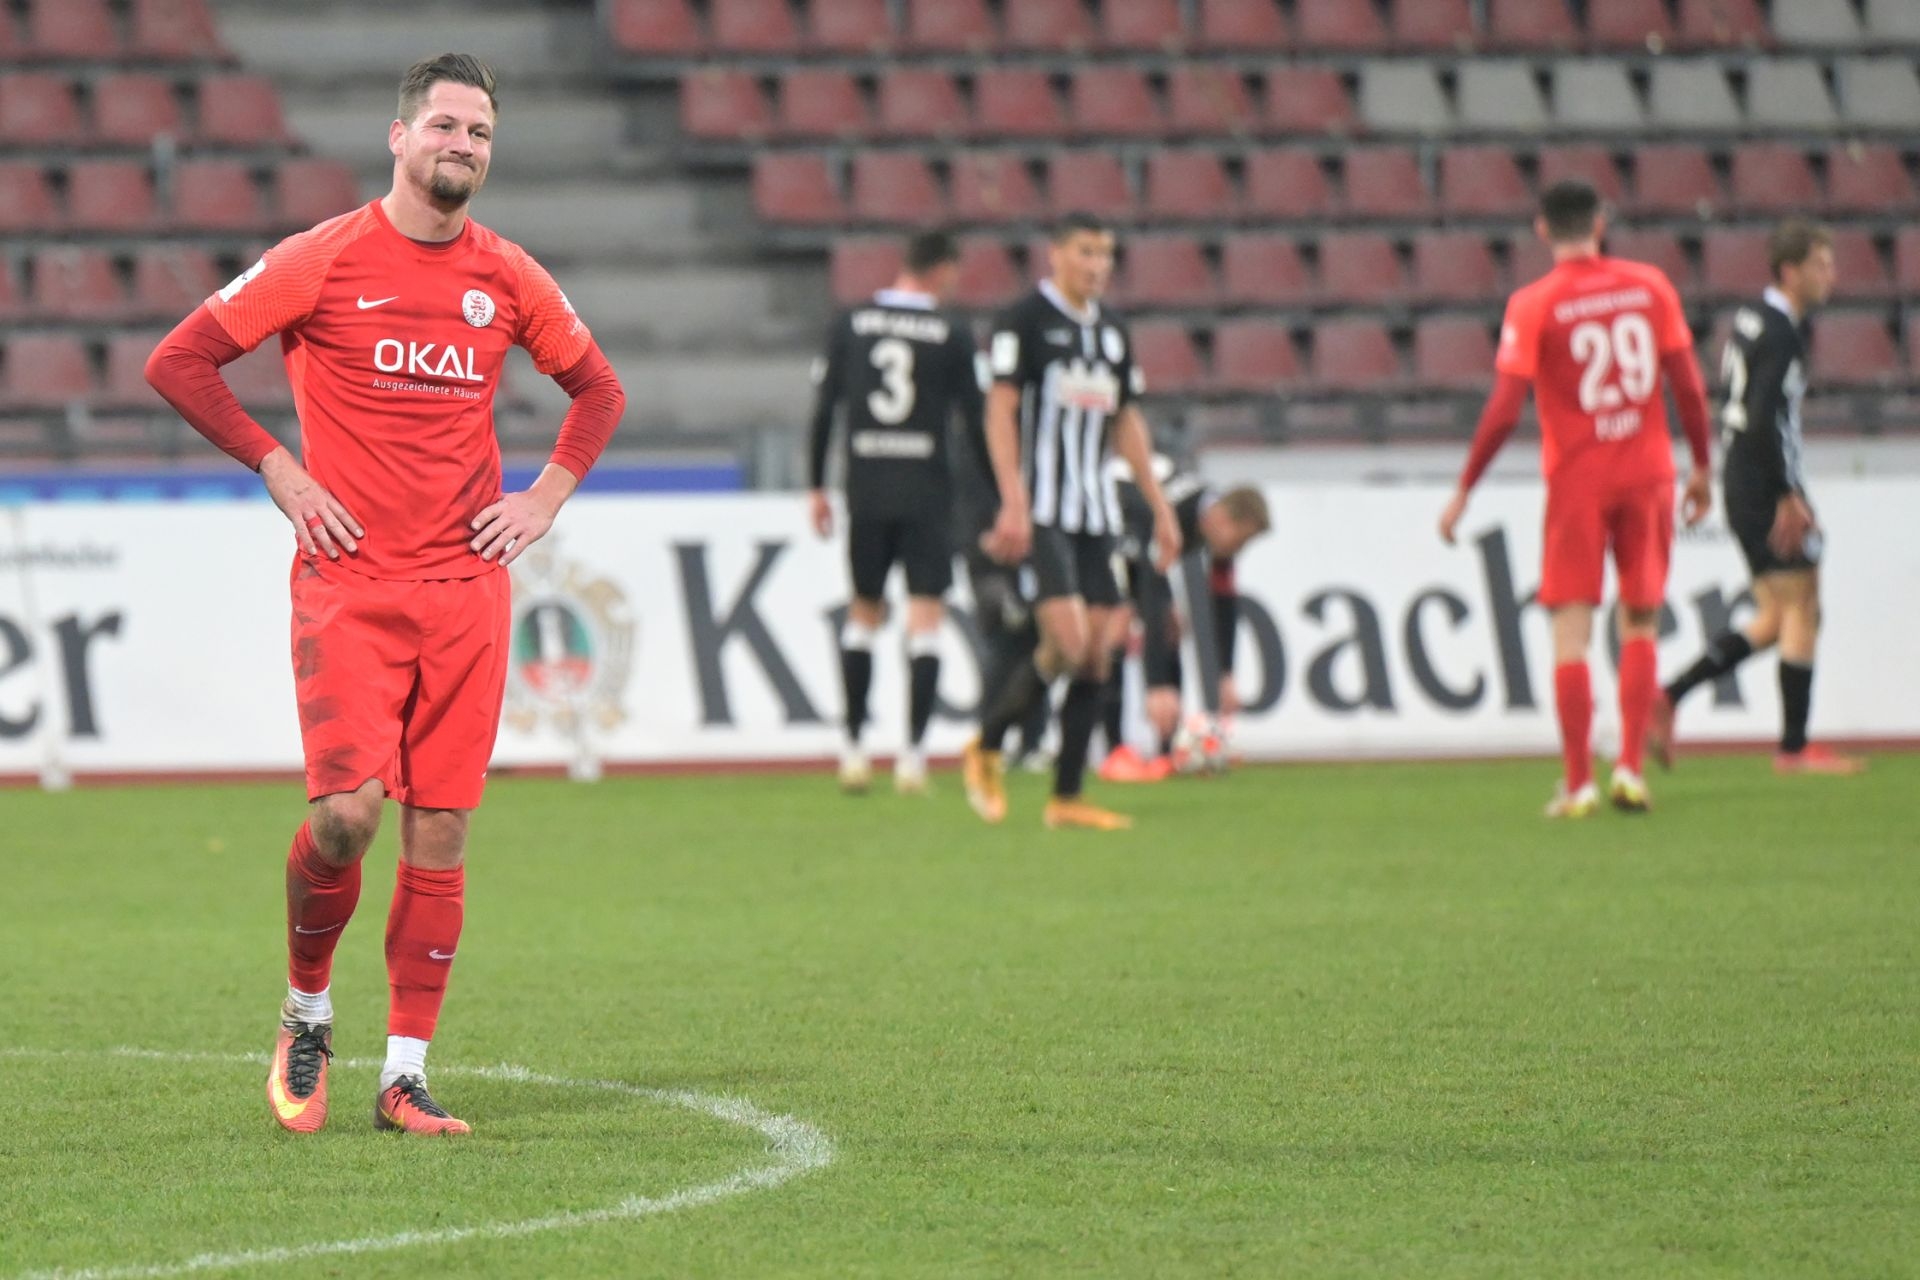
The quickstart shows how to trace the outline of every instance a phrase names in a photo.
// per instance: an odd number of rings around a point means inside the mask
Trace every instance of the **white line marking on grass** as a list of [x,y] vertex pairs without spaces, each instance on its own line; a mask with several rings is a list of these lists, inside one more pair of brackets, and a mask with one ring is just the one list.
[[[485,1067],[439,1066],[433,1076],[461,1075],[547,1086],[598,1089],[682,1108],[761,1133],[768,1141],[773,1160],[708,1183],[654,1197],[634,1195],[602,1208],[563,1212],[546,1217],[423,1230],[221,1254],[205,1253],[175,1262],[21,1273],[17,1280],[149,1280],[256,1265],[282,1263],[483,1239],[495,1240],[641,1218],[704,1206],[752,1191],[767,1190],[830,1164],[837,1154],[832,1140],[819,1128],[793,1117],[769,1113],[745,1100],[690,1091],[649,1088],[618,1081],[569,1079],[508,1064]],[[268,1054],[175,1052],[127,1047],[92,1051],[0,1047],[0,1057],[43,1059],[124,1058],[169,1061],[267,1064]],[[341,1067],[362,1068],[382,1065],[379,1058],[340,1060]]]

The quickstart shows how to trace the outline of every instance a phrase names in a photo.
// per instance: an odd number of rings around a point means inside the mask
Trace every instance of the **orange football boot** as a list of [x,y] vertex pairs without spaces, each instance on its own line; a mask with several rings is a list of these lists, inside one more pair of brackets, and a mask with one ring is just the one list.
[[275,1119],[283,1128],[296,1133],[316,1133],[324,1124],[328,1112],[327,1071],[332,1056],[330,1023],[306,1023],[283,1018],[266,1083],[267,1097]]
[[1007,809],[1003,759],[1000,752],[986,749],[978,738],[965,746],[962,759],[963,784],[970,805],[985,822],[996,824],[1005,820]]
[[1134,823],[1131,818],[1093,805],[1077,797],[1068,798],[1055,796],[1048,801],[1043,812],[1043,823],[1049,828],[1074,827],[1104,831],[1129,830]]
[[471,1125],[452,1117],[430,1097],[423,1076],[403,1075],[378,1094],[374,1112],[375,1130],[451,1136],[471,1134]]

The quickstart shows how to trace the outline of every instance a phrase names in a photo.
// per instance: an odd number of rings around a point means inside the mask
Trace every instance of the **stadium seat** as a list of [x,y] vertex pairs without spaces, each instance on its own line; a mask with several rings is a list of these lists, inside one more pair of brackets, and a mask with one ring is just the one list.
[[1216,326],[1213,332],[1213,379],[1216,386],[1227,391],[1263,393],[1296,385],[1301,381],[1301,366],[1291,331],[1286,325],[1272,321],[1248,319],[1226,321]]
[[1145,171],[1145,196],[1146,216],[1151,219],[1175,221],[1202,221],[1228,219],[1237,216],[1239,203],[1218,154],[1210,149],[1163,149],[1148,153]]
[[609,28],[614,43],[622,52],[642,56],[689,56],[699,52],[703,44],[699,23],[690,0],[613,0]]
[[320,157],[299,157],[283,161],[276,167],[274,178],[276,222],[282,227],[305,228],[358,207],[363,203],[360,187],[351,165],[339,159]]
[[1004,8],[1003,40],[1006,47],[1017,50],[1057,53],[1079,52],[1095,44],[1097,32],[1093,16],[1081,0],[1021,0]]
[[1772,5],[1772,27],[1774,35],[1783,45],[1853,46],[1862,43],[1863,34],[1851,0],[1791,0]]
[[105,0],[36,0],[27,11],[27,43],[32,53],[39,58],[78,61],[108,60],[120,55],[120,41],[112,15]]
[[1562,59],[1553,64],[1554,118],[1563,129],[1604,132],[1637,131],[1645,127],[1645,114],[1638,95],[1629,79],[1625,65],[1615,59]]
[[1894,283],[1871,230],[1856,226],[1838,226],[1830,228],[1837,279],[1835,292],[1842,298],[1874,298],[1888,296],[1894,291]]
[[0,232],[12,233],[58,229],[62,222],[61,212],[46,174],[39,164],[0,159]]
[[64,247],[39,250],[33,257],[34,295],[36,310],[46,315],[66,319],[109,319],[125,312],[127,300],[125,291],[111,259],[104,251],[90,248]]
[[217,59],[225,56],[225,49],[205,0],[133,0],[130,13],[129,51],[135,58],[151,60]]
[[222,372],[234,394],[246,408],[255,412],[292,408],[293,401],[280,348],[277,343],[265,343],[225,366]]
[[102,76],[94,82],[92,98],[95,137],[102,143],[125,146],[146,146],[156,137],[166,135],[183,140],[189,137],[179,100],[171,83],[160,76],[140,73],[119,73]]
[[1126,174],[1119,159],[1109,150],[1055,152],[1051,157],[1048,166],[1049,211],[1056,216],[1072,210],[1082,210],[1119,221],[1131,221],[1136,214],[1136,203]]
[[889,68],[881,75],[878,85],[878,129],[882,135],[896,137],[925,137],[954,136],[968,129],[968,112],[957,84],[947,72],[933,67],[906,66]]
[[1388,44],[1388,29],[1372,3],[1357,3],[1352,0],[1295,0],[1293,13],[1295,46],[1308,50],[1365,51],[1380,49]]
[[853,55],[882,55],[893,47],[896,37],[887,0],[816,0],[808,6],[807,45],[813,51]]
[[1432,199],[1413,151],[1403,148],[1375,147],[1348,151],[1344,158],[1344,207],[1349,213],[1376,217],[1413,218],[1427,216],[1432,211]]
[[1166,118],[1142,71],[1125,65],[1095,65],[1076,68],[1071,83],[1072,117],[1077,138],[1091,135],[1152,136],[1166,132]]
[[1769,233],[1763,228],[1711,228],[1704,236],[1702,254],[1702,287],[1706,293],[1719,297],[1740,297],[1757,296],[1771,280],[1768,246]]
[[1377,320],[1358,318],[1326,320],[1316,326],[1313,336],[1312,378],[1322,388],[1350,392],[1376,391],[1404,381],[1400,357],[1385,326]]
[[1865,28],[1871,40],[1883,43],[1920,43],[1920,10],[1906,0],[1865,0]]
[[1106,48],[1127,51],[1177,53],[1187,44],[1187,33],[1182,19],[1180,0],[1103,0],[1101,6],[1101,39]]
[[76,162],[68,170],[67,198],[69,219],[75,227],[88,230],[140,231],[152,228],[158,219],[152,180],[145,163],[114,160]]
[[1501,291],[1500,275],[1485,237],[1478,232],[1449,230],[1423,230],[1415,233],[1412,241],[1413,295],[1424,299],[1466,302],[1482,302],[1496,299]]
[[1793,130],[1831,129],[1841,124],[1834,100],[1826,85],[1824,69],[1817,61],[1804,58],[1749,58],[1743,65],[1747,77],[1746,100],[1748,118],[1753,125],[1763,128]]
[[1450,216],[1523,217],[1533,212],[1536,203],[1509,149],[1495,146],[1454,146],[1445,150],[1439,157],[1439,195],[1442,209]]
[[1130,307],[1202,307],[1214,304],[1218,291],[1214,275],[1197,242],[1183,235],[1144,234],[1128,238],[1124,247],[1124,263],[1121,278],[1123,304]]
[[1016,268],[1007,246],[996,237],[972,236],[961,239],[958,279],[954,301],[962,306],[976,309],[998,307],[1009,302],[1028,286],[1025,276]]
[[1674,38],[1674,30],[1665,0],[1604,0],[1604,3],[1589,3],[1586,7],[1586,36],[1589,44],[1605,49],[1663,51]]
[[752,195],[757,216],[766,222],[818,225],[844,221],[848,213],[834,177],[824,156],[810,152],[761,153],[754,157],[752,173]]
[[709,27],[712,46],[721,52],[774,55],[794,55],[801,51],[801,36],[794,12],[787,0],[709,0]]
[[1245,166],[1246,210],[1251,215],[1286,220],[1314,219],[1331,216],[1335,208],[1333,191],[1318,153],[1302,148],[1255,150],[1247,154]]
[[1570,13],[1563,0],[1489,0],[1487,38],[1491,46],[1509,49],[1566,49],[1577,43],[1578,33]]
[[1515,59],[1463,61],[1457,72],[1459,119],[1464,130],[1492,132],[1543,132],[1551,121],[1531,64]]
[[15,334],[6,340],[4,378],[0,383],[0,403],[29,407],[55,407],[89,398],[93,388],[90,356],[79,338],[63,334]]
[[1826,191],[1828,207],[1836,212],[1869,214],[1912,209],[1915,202],[1915,189],[1899,153],[1888,144],[1856,143],[1830,146],[1826,154]]
[[903,263],[903,252],[900,238],[893,236],[876,237],[848,237],[837,239],[831,247],[829,271],[830,288],[836,302],[843,306],[855,305],[869,299],[875,292],[886,287],[896,278]]
[[147,361],[165,334],[161,331],[118,332],[108,340],[106,352],[106,377],[103,389],[96,399],[96,403],[115,409],[140,408],[159,410],[167,408],[167,404],[147,381],[144,370]]
[[863,136],[871,130],[872,124],[866,102],[852,76],[836,69],[799,68],[787,71],[779,81],[779,131],[784,136],[794,138],[850,138]]
[[1244,79],[1235,68],[1206,63],[1188,62],[1175,65],[1168,76],[1169,119],[1172,132],[1184,135],[1215,136],[1245,134],[1255,129],[1259,122],[1258,114]]
[[928,163],[920,154],[904,151],[864,151],[854,156],[851,171],[851,209],[855,220],[899,224],[931,223],[944,217],[946,210],[943,196]]
[[1648,96],[1650,120],[1657,127],[1686,131],[1740,130],[1744,122],[1723,68],[1714,62],[1688,60],[1662,61],[1653,63]]
[[1025,158],[1019,154],[1006,152],[963,152],[951,157],[951,201],[953,217],[965,222],[1035,222],[1045,218],[1046,210]]
[[1314,285],[1292,237],[1269,231],[1228,234],[1222,246],[1222,297],[1227,303],[1257,306],[1298,307],[1314,299]]
[[1758,0],[1679,0],[1678,41],[1690,47],[1761,47],[1772,43],[1771,34]]
[[1285,48],[1289,43],[1287,30],[1277,0],[1199,0],[1199,43],[1209,49],[1237,53]]
[[13,322],[27,314],[32,307],[21,279],[21,274],[12,258],[0,254],[0,322]]
[[1836,60],[1835,73],[1840,98],[1848,123],[1857,126],[1910,130],[1920,115],[1920,86],[1912,60],[1904,56],[1847,57]]
[[1878,385],[1890,382],[1902,373],[1901,358],[1885,313],[1880,310],[1827,310],[1823,310],[1813,321],[1810,358],[1811,376],[1816,385]]
[[1683,294],[1695,287],[1695,272],[1679,240],[1669,232],[1655,228],[1609,228],[1606,240],[1606,250],[1610,255],[1655,266],[1662,270]]
[[694,138],[719,141],[745,141],[763,138],[773,129],[773,115],[756,76],[740,69],[705,67],[679,77],[680,120],[683,130]]
[[1508,276],[1513,288],[1518,288],[1539,279],[1552,269],[1554,262],[1550,250],[1533,231],[1515,232],[1508,240]]
[[999,41],[984,0],[907,0],[906,44],[915,49],[930,52],[958,52],[980,54],[992,50]]
[[1140,370],[1148,394],[1174,394],[1190,392],[1200,388],[1206,380],[1206,371],[1190,334],[1183,324],[1148,321],[1132,326],[1133,359]]
[[1470,49],[1478,36],[1469,0],[1390,0],[1390,22],[1393,45],[1405,50],[1435,52]]
[[1401,300],[1409,293],[1409,283],[1392,239],[1382,233],[1366,231],[1339,231],[1326,233],[1319,239],[1319,287],[1322,298],[1332,301],[1375,304]]
[[1734,205],[1742,212],[1780,214],[1806,211],[1820,206],[1823,194],[1804,150],[1794,143],[1754,142],[1737,145],[1731,153],[1731,195]]
[[197,247],[154,243],[141,246],[134,257],[131,310],[137,315],[178,319],[191,311],[224,283],[208,253]]
[[199,83],[198,135],[202,141],[240,146],[268,146],[284,143],[289,137],[277,88],[269,78],[252,75],[205,76]]
[[1724,196],[1707,153],[1695,146],[1684,144],[1652,144],[1638,147],[1633,154],[1634,183],[1633,208],[1642,213],[1690,214],[1705,217],[1724,204]]
[[1340,74],[1332,68],[1321,66],[1275,66],[1268,71],[1265,96],[1265,124],[1270,131],[1291,134],[1348,134],[1356,131],[1358,123],[1352,96]]
[[1034,67],[983,67],[975,77],[973,118],[977,131],[987,136],[1008,137],[1063,137],[1072,132],[1048,74]]
[[251,230],[269,224],[264,202],[248,163],[224,160],[187,160],[177,166],[172,177],[172,222],[177,227],[200,230]]
[[1360,118],[1371,128],[1394,133],[1443,133],[1452,130],[1452,115],[1435,69],[1423,60],[1401,61],[1376,60],[1364,64],[1360,73],[1358,100]]
[[1418,320],[1414,333],[1413,358],[1413,379],[1419,385],[1450,389],[1476,388],[1491,384],[1494,370],[1495,344],[1489,326],[1478,319],[1460,316],[1433,316]]
[[0,146],[22,147],[77,146],[86,140],[87,132],[74,91],[73,81],[67,75],[22,71],[9,71],[0,76]]
[[1543,149],[1538,156],[1539,183],[1542,189],[1564,179],[1578,179],[1586,181],[1611,205],[1623,203],[1625,190],[1618,167],[1609,148],[1603,145],[1586,145],[1574,144]]

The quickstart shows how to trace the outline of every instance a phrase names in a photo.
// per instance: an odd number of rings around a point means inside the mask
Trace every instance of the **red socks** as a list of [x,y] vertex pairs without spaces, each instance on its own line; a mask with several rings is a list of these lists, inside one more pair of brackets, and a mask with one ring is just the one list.
[[1555,669],[1555,691],[1557,712],[1561,733],[1566,785],[1569,795],[1592,781],[1590,743],[1593,702],[1589,670],[1586,662],[1582,660],[1558,665]]
[[289,985],[301,992],[320,993],[329,987],[332,960],[339,938],[356,907],[361,888],[361,868],[358,862],[341,869],[321,859],[308,825],[303,823],[294,837],[288,857],[286,875],[288,914]]
[[1654,641],[1648,637],[1626,642],[1622,647],[1618,671],[1622,737],[1619,764],[1637,774],[1642,772],[1645,739],[1656,691],[1656,655]]
[[388,1035],[430,1040],[433,1035],[463,923],[464,869],[430,870],[401,862],[385,939],[390,988]]

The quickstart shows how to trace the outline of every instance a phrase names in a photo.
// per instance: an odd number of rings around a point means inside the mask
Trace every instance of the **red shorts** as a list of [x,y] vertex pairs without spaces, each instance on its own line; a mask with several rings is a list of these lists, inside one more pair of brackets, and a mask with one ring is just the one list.
[[414,581],[367,578],[324,559],[296,558],[292,572],[292,656],[310,799],[354,790],[375,777],[400,802],[428,808],[471,809],[479,805],[501,715],[509,651],[511,603],[509,574],[495,570],[470,579]]
[[1611,546],[1619,581],[1620,601],[1631,608],[1655,608],[1664,600],[1674,529],[1675,486],[1670,478],[1618,487],[1575,482],[1549,484],[1543,540],[1543,574],[1538,600],[1547,607],[1578,603],[1601,604],[1605,555]]

